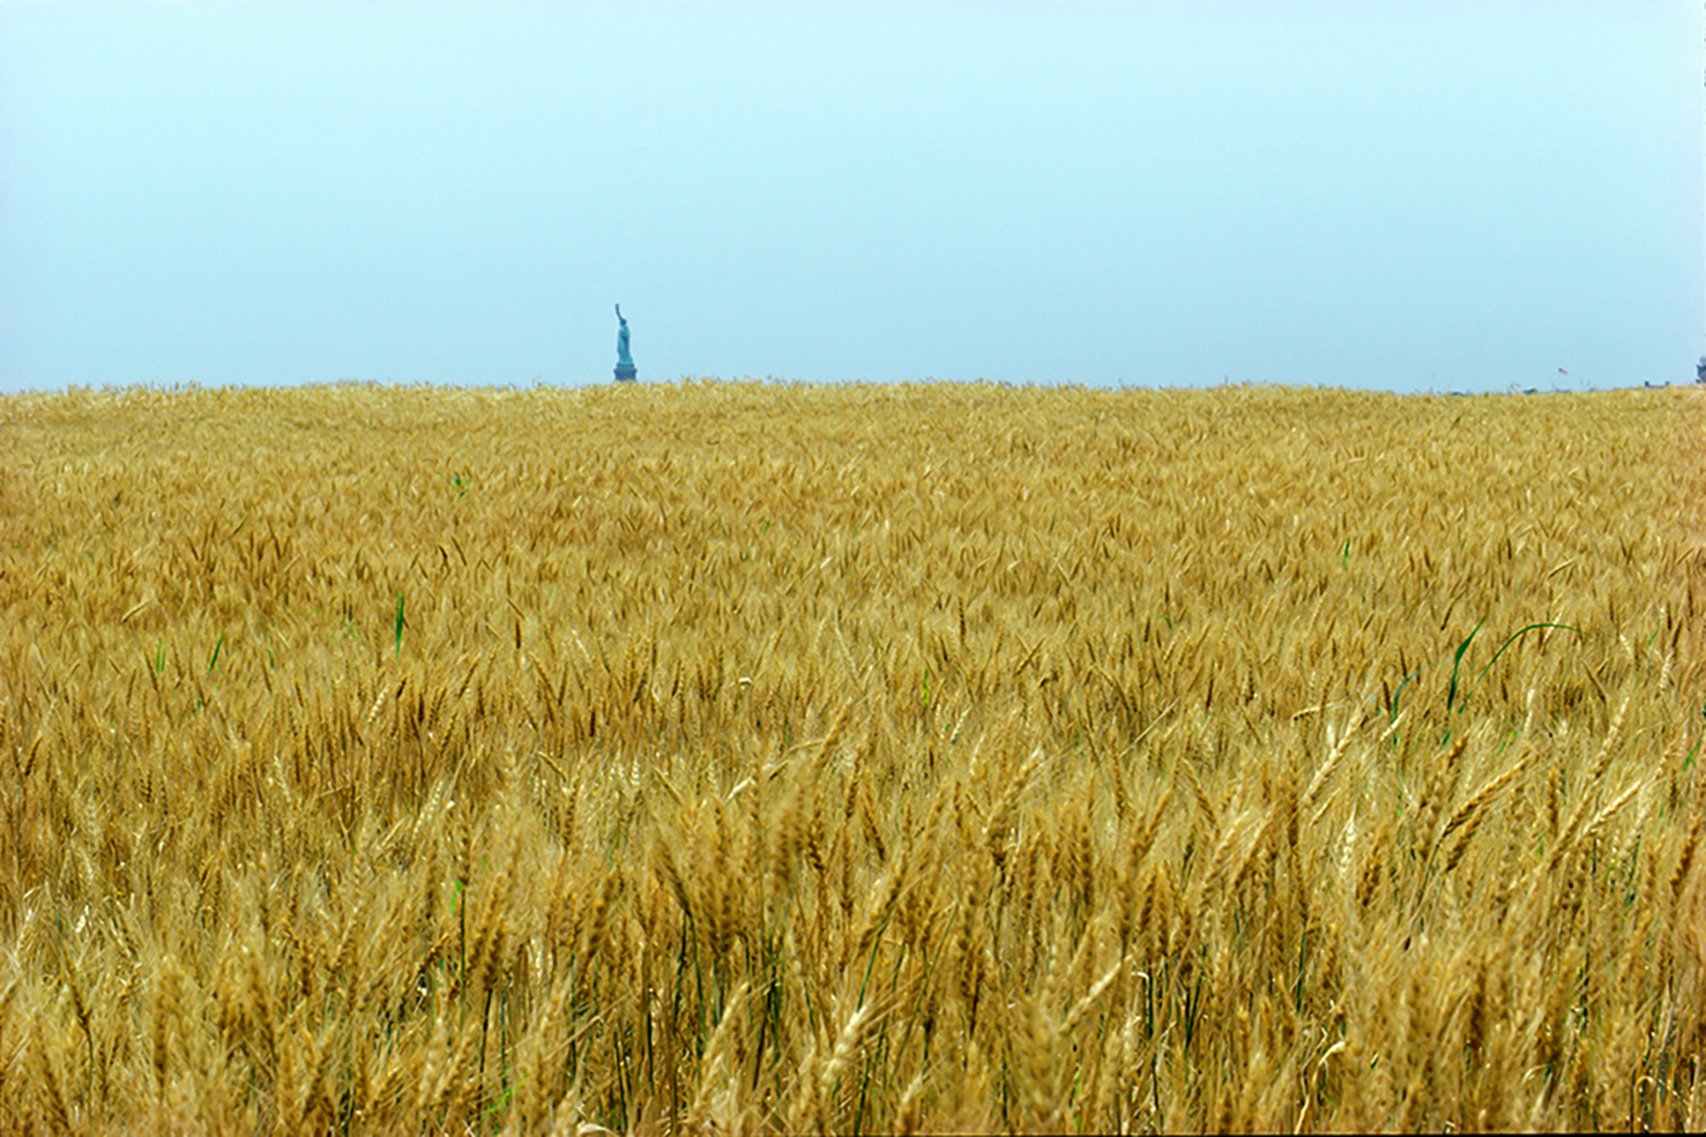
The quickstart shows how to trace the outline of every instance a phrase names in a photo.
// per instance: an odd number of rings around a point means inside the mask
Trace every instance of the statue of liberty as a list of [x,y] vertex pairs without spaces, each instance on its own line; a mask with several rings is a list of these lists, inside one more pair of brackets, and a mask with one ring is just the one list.
[[630,334],[628,323],[620,311],[620,304],[615,304],[615,310],[619,323],[617,339],[617,348],[618,358],[615,370],[615,379],[619,382],[633,382],[637,377],[637,370],[631,354],[630,343]]

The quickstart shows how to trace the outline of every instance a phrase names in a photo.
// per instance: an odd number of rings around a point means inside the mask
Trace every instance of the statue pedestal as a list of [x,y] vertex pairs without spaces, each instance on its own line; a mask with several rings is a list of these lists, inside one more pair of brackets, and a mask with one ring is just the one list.
[[637,367],[633,364],[624,364],[618,363],[614,370],[615,382],[633,382],[637,380]]

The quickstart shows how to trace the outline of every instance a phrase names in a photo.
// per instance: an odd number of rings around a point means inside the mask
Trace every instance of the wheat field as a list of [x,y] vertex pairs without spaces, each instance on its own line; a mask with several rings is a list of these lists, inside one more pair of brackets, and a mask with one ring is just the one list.
[[1688,390],[1451,399],[1250,387],[1152,393],[949,385],[823,387],[692,382],[576,391],[331,386],[290,390],[89,391],[0,398],[0,1130],[447,1133],[1696,1129],[1706,1125],[1706,908],[1701,395]]

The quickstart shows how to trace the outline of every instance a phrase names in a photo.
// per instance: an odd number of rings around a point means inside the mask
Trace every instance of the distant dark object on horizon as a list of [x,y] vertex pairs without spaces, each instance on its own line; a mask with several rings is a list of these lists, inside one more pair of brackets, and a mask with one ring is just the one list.
[[1697,363],[1697,383],[1706,383],[1706,356],[1702,356]]
[[634,382],[637,378],[637,370],[631,354],[630,333],[627,320],[621,315],[619,303],[614,306],[619,325],[617,344],[618,357],[614,375],[616,382]]

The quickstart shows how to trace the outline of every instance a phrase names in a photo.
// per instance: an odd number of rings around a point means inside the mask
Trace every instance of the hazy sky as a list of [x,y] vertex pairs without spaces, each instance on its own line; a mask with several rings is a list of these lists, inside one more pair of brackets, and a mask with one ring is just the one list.
[[758,376],[814,380],[939,378],[1193,386],[1235,380],[1441,390],[1688,380],[1706,344],[1703,272],[1703,20],[1700,0],[1085,3],[1065,2],[364,3],[0,1],[0,390],[146,382],[301,384],[349,378],[477,384],[608,383],[620,300],[642,380]]

